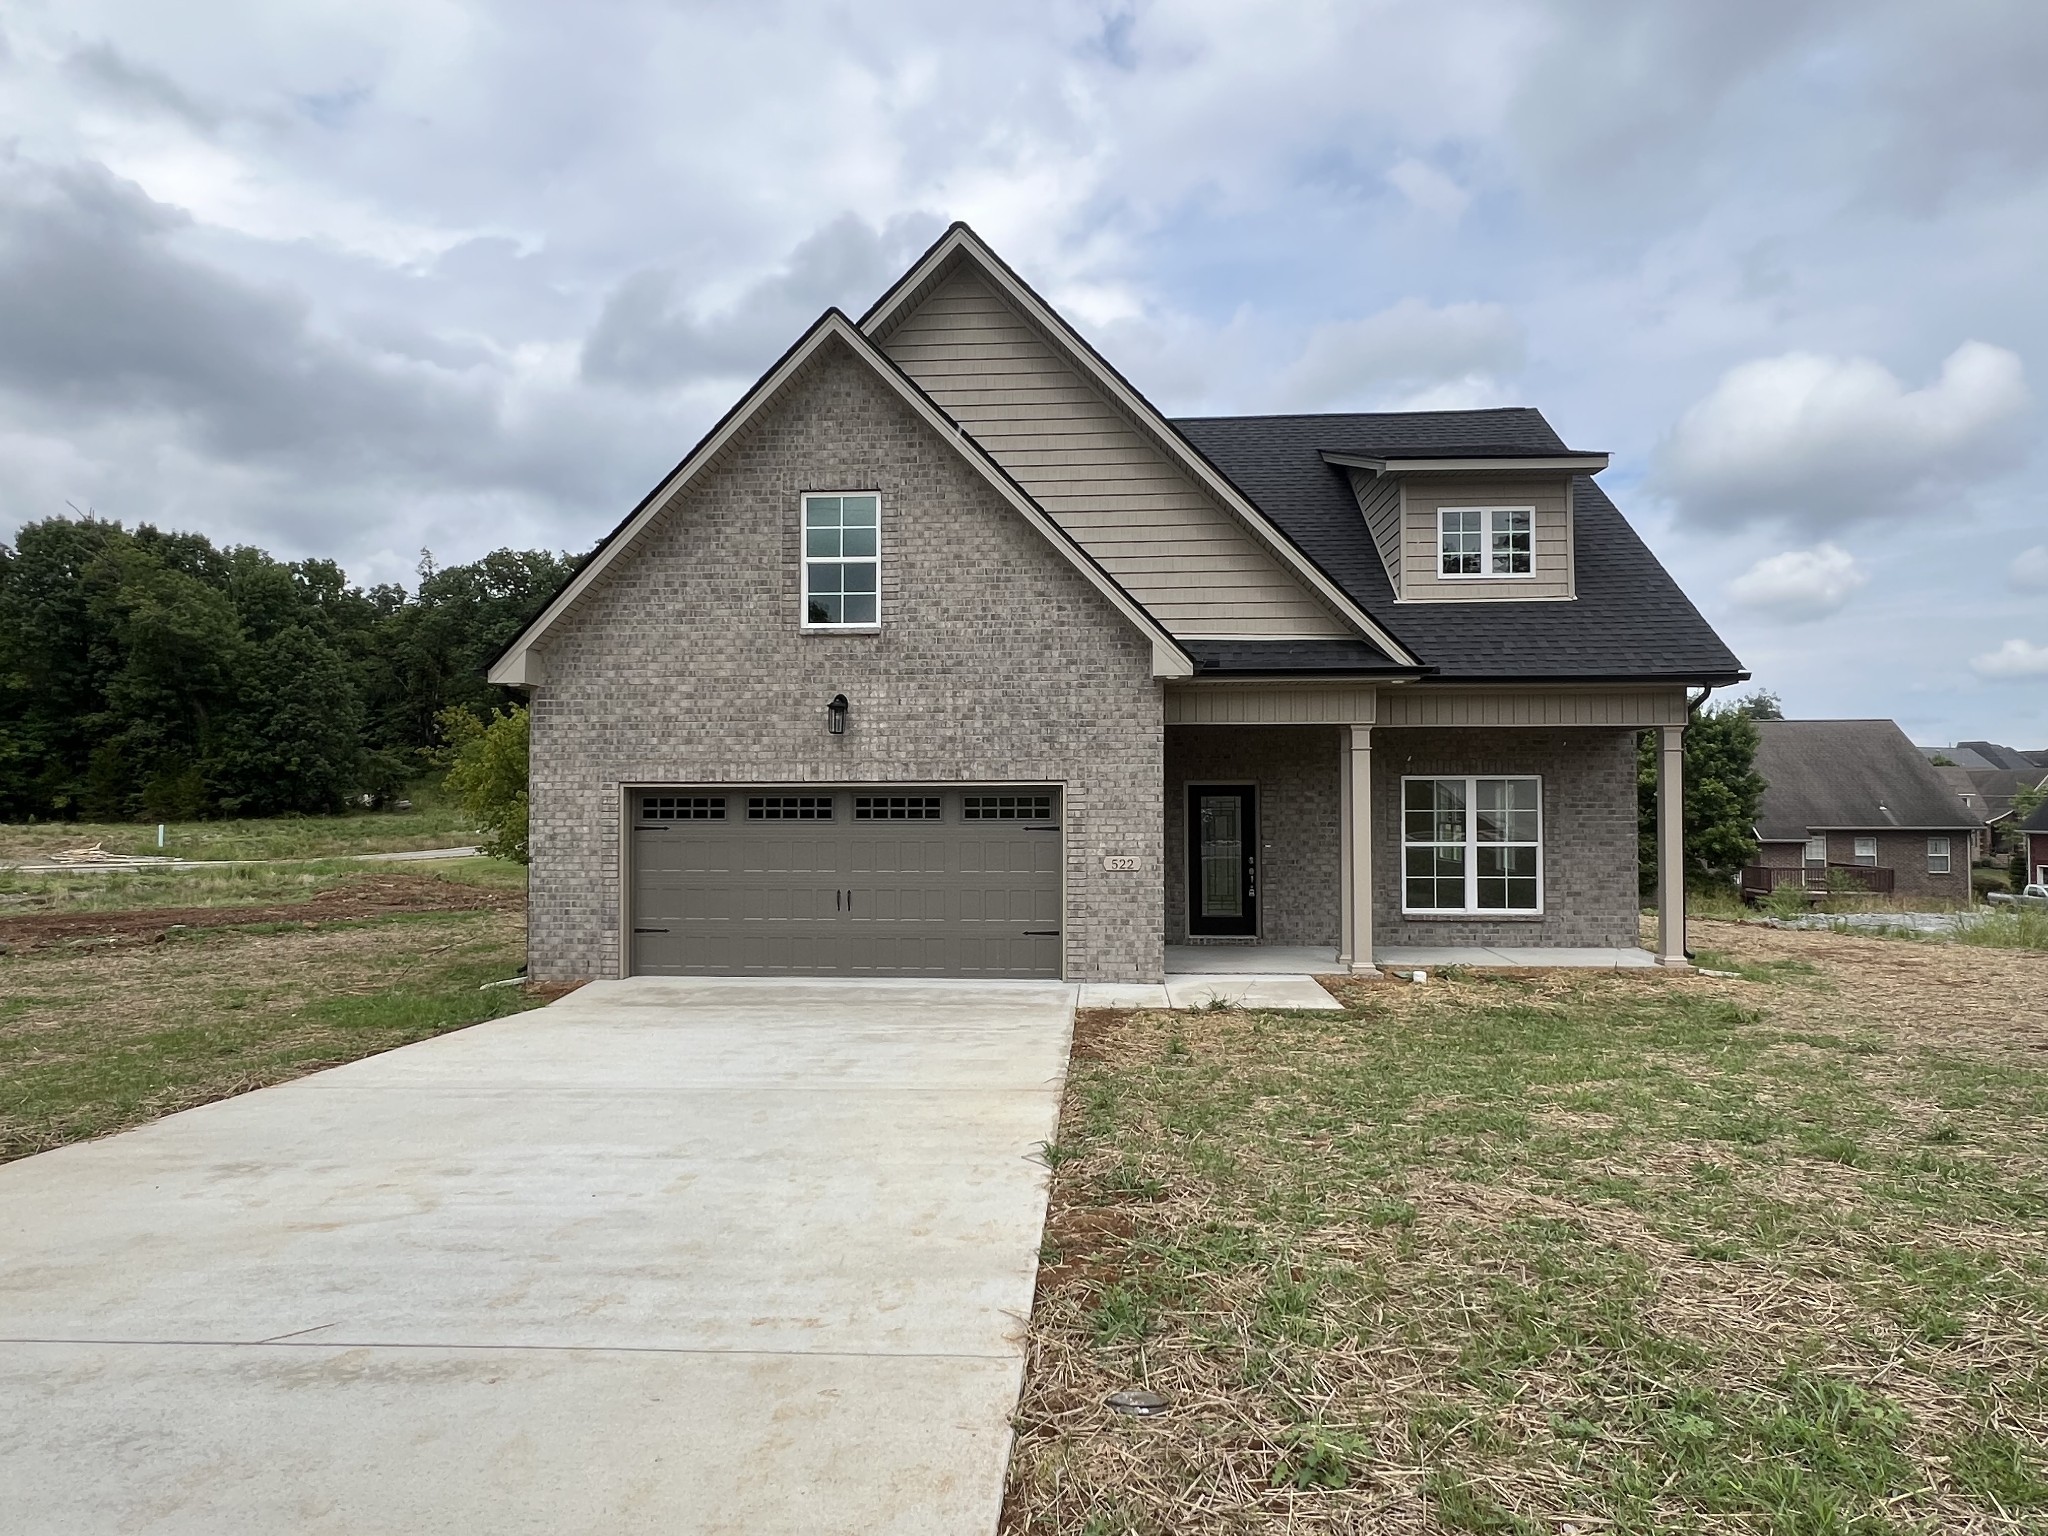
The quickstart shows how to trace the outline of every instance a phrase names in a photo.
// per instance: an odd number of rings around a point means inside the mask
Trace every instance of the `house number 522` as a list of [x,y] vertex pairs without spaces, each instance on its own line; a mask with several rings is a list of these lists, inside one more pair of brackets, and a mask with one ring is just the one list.
[[1103,866],[1106,871],[1137,871],[1141,865],[1138,857],[1126,855],[1106,855],[1103,860]]

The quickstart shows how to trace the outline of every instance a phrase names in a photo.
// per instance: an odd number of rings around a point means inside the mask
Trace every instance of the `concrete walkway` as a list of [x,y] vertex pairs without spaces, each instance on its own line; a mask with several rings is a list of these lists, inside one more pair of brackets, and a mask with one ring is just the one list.
[[94,1533],[646,1533],[993,1532],[1046,1198],[1036,1147],[1054,1137],[1075,989],[1064,984],[646,980],[592,985],[553,1005],[0,1168],[0,1465],[8,1529],[48,1536]]

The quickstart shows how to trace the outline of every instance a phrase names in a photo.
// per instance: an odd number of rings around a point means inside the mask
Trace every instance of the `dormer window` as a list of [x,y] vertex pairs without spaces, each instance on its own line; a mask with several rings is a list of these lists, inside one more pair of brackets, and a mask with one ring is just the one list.
[[1533,545],[1534,507],[1449,507],[1439,509],[1439,574],[1446,579],[1528,577],[1534,574]]

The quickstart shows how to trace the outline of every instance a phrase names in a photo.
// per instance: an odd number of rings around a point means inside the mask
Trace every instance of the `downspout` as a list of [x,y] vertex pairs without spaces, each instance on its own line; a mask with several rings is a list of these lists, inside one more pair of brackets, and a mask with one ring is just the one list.
[[[1687,946],[1684,952],[1686,960],[1691,961],[1696,957],[1689,946],[1690,929],[1688,904],[1689,896],[1681,868],[1679,884],[1680,896],[1680,931],[1687,936]],[[1697,697],[1689,698],[1685,731],[1689,732],[1699,709],[1714,690],[1711,685],[1703,685]],[[1683,808],[1681,799],[1680,813],[1682,842]],[[1688,771],[1685,780],[1686,785],[1690,784],[1691,776]]]

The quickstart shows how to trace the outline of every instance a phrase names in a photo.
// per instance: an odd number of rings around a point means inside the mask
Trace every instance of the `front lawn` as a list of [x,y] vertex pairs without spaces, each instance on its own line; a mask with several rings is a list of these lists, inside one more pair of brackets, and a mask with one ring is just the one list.
[[[83,941],[0,954],[0,1160],[45,1150],[532,1006],[542,1001],[515,985],[479,990],[483,983],[516,976],[524,962],[523,912],[498,907],[459,912],[433,911],[354,921],[175,931],[139,945]],[[229,908],[219,912],[225,922],[245,915]]]
[[169,823],[163,847],[157,845],[155,824],[66,822],[0,823],[0,865],[47,862],[66,852],[99,845],[106,853],[191,860],[271,859],[309,859],[470,845],[478,836],[459,807],[440,803],[439,790],[421,789],[419,805],[404,811],[378,811],[336,816],[302,816]]
[[[1829,1533],[2048,1530],[2048,1020],[2039,955],[1700,923],[1694,941],[1739,979],[1599,974],[1343,984],[1348,1013],[1083,1014],[1064,1112],[1005,1528],[1015,1533],[1731,1531]],[[1150,1420],[1108,1412],[1105,1397],[1135,1385],[1163,1394],[1170,1411]]]

